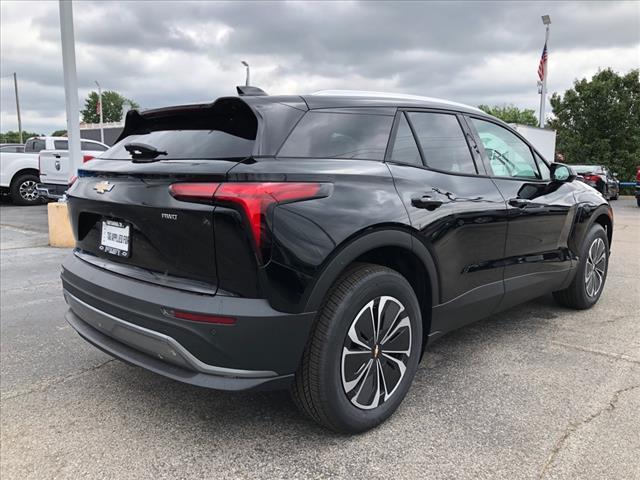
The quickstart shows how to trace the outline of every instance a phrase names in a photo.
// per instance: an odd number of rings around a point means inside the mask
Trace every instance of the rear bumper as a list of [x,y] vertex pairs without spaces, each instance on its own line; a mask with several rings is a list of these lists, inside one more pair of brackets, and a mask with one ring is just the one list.
[[[65,319],[86,340],[112,356],[175,380],[209,388],[234,391],[241,390],[286,388],[291,381],[299,363],[313,319],[314,313],[291,315],[272,310],[265,300],[205,295],[182,291],[135,280],[99,268],[71,255],[63,264],[62,280],[65,298],[70,308]],[[167,310],[182,310],[236,317],[236,325],[215,325],[178,319],[166,315]]]
[[49,199],[56,200],[62,198],[69,187],[65,185],[41,183],[36,185],[36,190],[41,197]]

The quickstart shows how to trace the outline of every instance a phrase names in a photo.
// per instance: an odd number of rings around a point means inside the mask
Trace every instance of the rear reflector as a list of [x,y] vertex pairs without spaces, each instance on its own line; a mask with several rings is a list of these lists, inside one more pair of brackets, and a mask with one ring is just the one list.
[[222,316],[205,314],[188,312],[182,311],[171,311],[170,314],[174,317],[179,319],[200,322],[215,324],[226,325],[235,325],[236,321],[236,318]]
[[90,155],[83,155],[83,163],[85,163],[90,160],[94,158],[94,156]]

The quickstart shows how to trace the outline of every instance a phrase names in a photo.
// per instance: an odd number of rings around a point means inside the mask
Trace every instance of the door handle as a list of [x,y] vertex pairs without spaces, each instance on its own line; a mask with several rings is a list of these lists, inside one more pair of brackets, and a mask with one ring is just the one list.
[[436,200],[428,195],[421,195],[423,196],[412,198],[411,203],[414,207],[418,208],[425,209],[432,211],[440,207],[444,203],[440,200]]
[[529,205],[531,201],[527,199],[517,198],[513,198],[508,201],[509,205],[515,207],[520,208],[524,208]]

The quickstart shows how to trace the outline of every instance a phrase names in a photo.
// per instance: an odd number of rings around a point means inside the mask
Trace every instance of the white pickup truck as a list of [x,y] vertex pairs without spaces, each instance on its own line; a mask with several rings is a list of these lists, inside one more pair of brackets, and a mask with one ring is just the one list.
[[[58,199],[62,197],[66,191],[70,180],[73,175],[71,171],[71,167],[69,159],[68,144],[67,138],[59,138],[54,140],[54,148],[42,150],[39,155],[39,173],[40,181],[36,188],[40,196],[47,199]],[[92,140],[82,139],[81,146],[83,163],[99,155],[110,147],[102,143]]]
[[[31,205],[41,203],[43,194],[47,192],[46,186],[44,191],[38,188],[38,183],[43,181],[47,182],[51,181],[52,188],[61,192],[59,196],[53,196],[49,198],[59,198],[67,188],[69,167],[68,163],[68,138],[62,137],[41,136],[29,138],[25,143],[24,148],[0,148],[0,186],[3,192],[9,194],[16,205]],[[109,148],[107,145],[95,141],[82,139],[81,144],[82,152],[85,159],[93,158]],[[44,156],[45,161],[44,168],[41,161]]]

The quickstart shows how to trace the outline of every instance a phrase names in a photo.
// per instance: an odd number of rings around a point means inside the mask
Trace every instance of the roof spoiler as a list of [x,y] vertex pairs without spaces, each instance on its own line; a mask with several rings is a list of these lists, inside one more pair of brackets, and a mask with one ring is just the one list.
[[248,86],[236,86],[236,89],[239,96],[264,96],[269,95],[261,89],[257,87],[246,85]]

